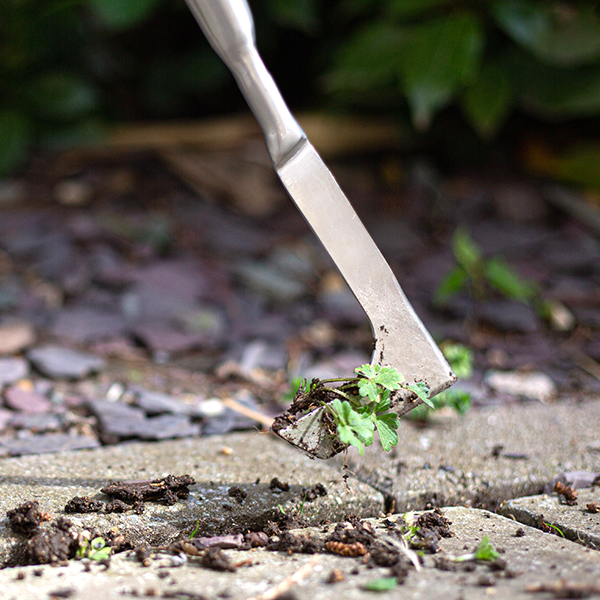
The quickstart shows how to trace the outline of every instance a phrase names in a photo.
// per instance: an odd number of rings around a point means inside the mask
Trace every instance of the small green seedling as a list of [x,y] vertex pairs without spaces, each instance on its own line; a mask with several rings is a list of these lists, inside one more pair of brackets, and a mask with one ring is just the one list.
[[[386,451],[390,451],[392,446],[398,445],[397,429],[399,425],[398,416],[390,410],[390,392],[402,389],[409,390],[430,406],[434,406],[428,396],[429,388],[422,382],[407,384],[403,376],[394,368],[367,364],[355,369],[357,377],[322,380],[312,380],[307,396],[313,394],[317,396],[325,389],[336,397],[330,402],[320,402],[334,419],[340,442],[356,447],[362,456],[365,447],[373,443],[375,430],[377,430],[382,448]],[[340,383],[339,387],[324,388],[325,383]]]
[[[442,392],[431,400],[433,407],[424,404],[420,405],[407,414],[408,418],[413,421],[422,422],[426,422],[430,416],[431,410],[439,410],[446,407],[452,408],[462,416],[471,408],[471,394],[463,390],[451,388]],[[473,373],[473,351],[469,348],[461,344],[447,342],[441,344],[441,350],[448,361],[453,371],[459,379],[468,379],[472,377]]]
[[484,561],[493,561],[499,556],[499,552],[496,551],[490,542],[488,536],[485,535],[474,553],[470,553],[459,556],[452,559],[455,562]]
[[485,258],[481,250],[464,228],[458,227],[454,234],[452,241],[452,248],[456,264],[448,273],[437,288],[433,301],[435,305],[442,306],[453,296],[466,288],[476,300],[484,300],[495,293],[505,297],[525,303],[530,303],[538,297],[538,290],[536,286],[520,277],[508,264],[498,257]]
[[565,536],[561,529],[557,526],[550,523],[548,523],[544,522],[544,526],[545,524],[549,529],[553,531],[558,535],[564,538],[565,538]]
[[409,547],[413,539],[418,535],[419,531],[419,527],[415,524],[416,520],[415,517],[415,513],[411,511],[404,514],[403,519],[404,523],[402,527],[402,537],[406,543]]
[[382,592],[391,590],[395,588],[398,584],[397,577],[390,577],[388,578],[380,578],[371,580],[367,582],[363,585],[363,589],[369,591]]
[[200,520],[197,520],[194,528],[190,535],[190,540],[194,538],[197,534],[199,530],[200,524]]
[[97,537],[89,542],[86,540],[82,542],[76,552],[76,559],[88,558],[97,561],[104,561],[109,559],[111,554],[111,547],[106,544],[105,540],[101,537]]

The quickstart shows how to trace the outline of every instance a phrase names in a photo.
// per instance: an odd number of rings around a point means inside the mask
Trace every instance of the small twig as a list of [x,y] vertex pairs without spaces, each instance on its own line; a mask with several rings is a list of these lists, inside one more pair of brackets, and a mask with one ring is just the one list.
[[249,600],[274,600],[278,597],[291,589],[296,584],[308,576],[315,566],[321,559],[321,555],[315,555],[299,569],[289,577],[276,585],[268,589],[260,595],[246,599]]
[[237,412],[262,424],[269,429],[272,426],[274,419],[260,412],[247,407],[231,398],[222,398],[221,400],[225,406]]

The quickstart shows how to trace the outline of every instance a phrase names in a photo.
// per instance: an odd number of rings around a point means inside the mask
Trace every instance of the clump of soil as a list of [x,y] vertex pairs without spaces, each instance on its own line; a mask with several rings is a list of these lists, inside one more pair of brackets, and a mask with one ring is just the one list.
[[277,477],[273,477],[270,482],[269,487],[273,492],[285,492],[289,491],[290,487],[289,483],[285,482],[281,482]]
[[186,499],[189,495],[189,486],[194,484],[195,480],[189,475],[176,476],[170,475],[164,478],[152,480],[124,482],[119,482],[105,486],[101,490],[104,494],[123,501],[128,504],[133,505],[137,502],[152,501],[162,500],[165,505],[173,505],[180,499]]
[[317,483],[312,487],[303,491],[302,495],[304,501],[311,502],[315,501],[318,497],[322,497],[327,495],[327,490],[322,483]]
[[228,496],[235,498],[239,503],[242,503],[244,499],[245,500],[247,496],[247,492],[236,486],[232,486],[232,487],[228,489]]
[[438,548],[438,544],[441,539],[451,537],[454,535],[450,528],[451,522],[445,517],[440,509],[437,508],[432,511],[422,513],[415,521],[415,525],[417,529],[415,535],[411,537],[409,545],[413,550],[424,550],[433,553],[437,552]]
[[74,558],[81,544],[80,533],[75,527],[72,522],[64,518],[57,518],[48,529],[38,528],[26,543],[25,548],[25,564],[54,564]]
[[28,534],[35,530],[43,521],[48,521],[52,518],[48,513],[42,512],[37,501],[31,500],[20,505],[16,508],[8,511],[7,515],[11,529],[18,533]]
[[68,501],[64,509],[66,513],[75,513],[84,514],[96,512],[100,512],[104,508],[105,504],[98,500],[92,499],[88,496],[78,497],[76,496]]
[[8,563],[12,566],[43,564],[57,564],[77,557],[81,558],[86,556],[86,549],[93,538],[102,537],[106,545],[112,548],[112,552],[119,552],[133,547],[119,532],[112,531],[105,533],[91,532],[76,525],[62,515],[53,520],[51,515],[40,510],[38,502],[30,500],[7,512],[10,526],[15,532],[24,537],[21,543],[16,546]]
[[563,504],[571,506],[577,505],[577,501],[578,493],[575,489],[559,481],[557,481],[554,487],[554,492],[563,497]]

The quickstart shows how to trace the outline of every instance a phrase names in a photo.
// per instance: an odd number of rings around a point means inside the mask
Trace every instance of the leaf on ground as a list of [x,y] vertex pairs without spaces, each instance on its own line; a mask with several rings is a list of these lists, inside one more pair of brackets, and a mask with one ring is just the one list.
[[489,536],[485,535],[479,545],[474,554],[476,560],[482,560],[491,561],[499,556],[499,552],[496,551],[493,546],[489,540]]
[[382,592],[391,590],[395,588],[398,584],[396,577],[391,577],[385,578],[374,579],[367,582],[363,585],[363,589],[369,591]]

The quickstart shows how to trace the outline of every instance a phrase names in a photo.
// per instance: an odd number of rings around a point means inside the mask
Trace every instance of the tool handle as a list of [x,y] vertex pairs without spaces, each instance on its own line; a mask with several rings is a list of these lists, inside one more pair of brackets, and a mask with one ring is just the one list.
[[276,167],[286,161],[294,152],[299,143],[305,139],[304,133],[289,111],[275,83],[263,63],[256,49],[253,18],[246,0],[185,0],[211,45],[232,72],[247,102],[263,130],[268,150]]

